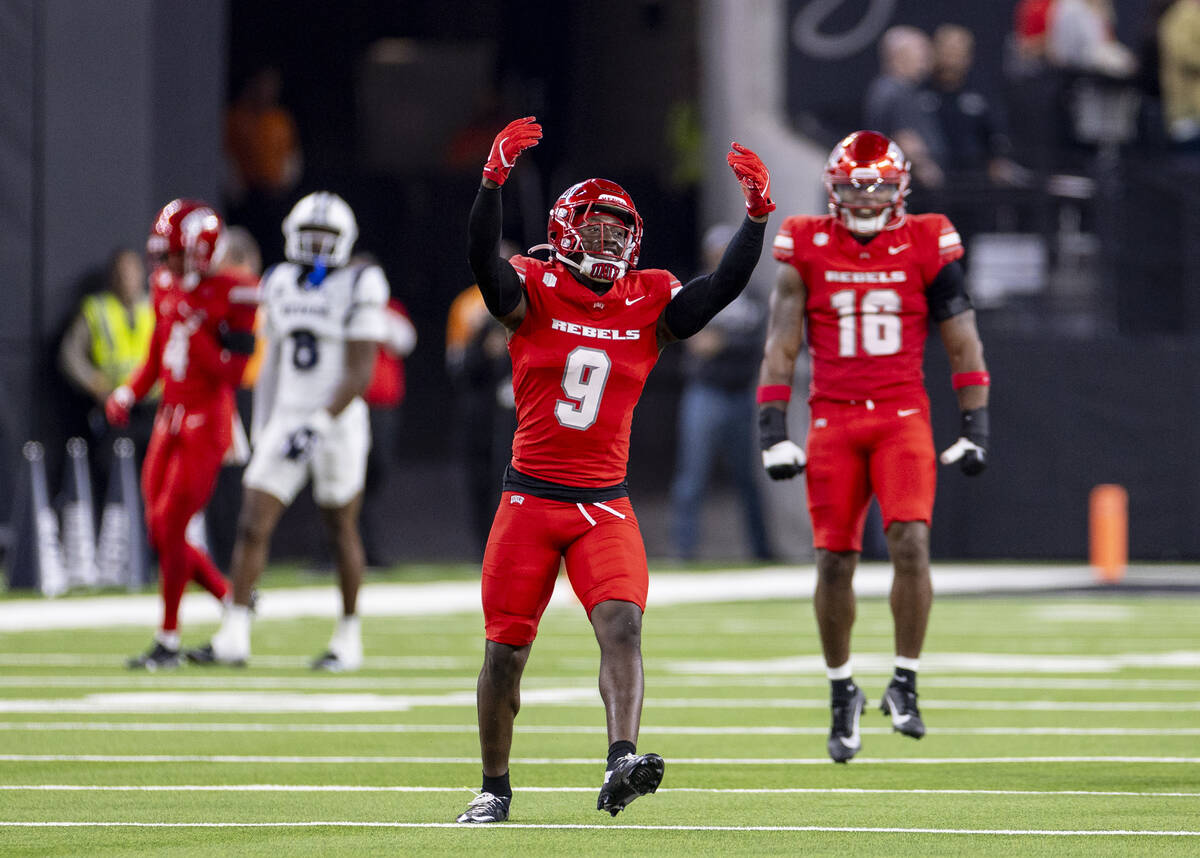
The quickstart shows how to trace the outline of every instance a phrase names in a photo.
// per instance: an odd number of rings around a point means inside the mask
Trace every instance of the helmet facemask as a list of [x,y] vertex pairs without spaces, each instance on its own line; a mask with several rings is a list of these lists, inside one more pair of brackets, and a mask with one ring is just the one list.
[[830,184],[830,209],[853,234],[872,235],[881,232],[901,210],[902,200],[900,185],[895,182],[888,182],[876,175],[862,178],[852,178],[847,181],[835,181]]
[[574,211],[554,251],[559,259],[590,279],[602,282],[612,282],[624,276],[629,269],[633,248],[633,227],[624,211],[589,204]]
[[285,237],[285,255],[290,262],[319,269],[342,267],[348,263],[352,249],[358,235],[357,223],[353,212],[346,202],[336,194],[322,191],[310,194],[298,201],[281,226]]

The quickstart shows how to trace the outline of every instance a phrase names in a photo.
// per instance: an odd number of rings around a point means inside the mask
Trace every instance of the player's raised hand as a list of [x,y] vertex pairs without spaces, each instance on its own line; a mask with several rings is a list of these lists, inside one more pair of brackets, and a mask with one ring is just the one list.
[[126,385],[120,385],[110,394],[105,403],[105,416],[108,423],[112,426],[119,428],[124,428],[129,424],[130,412],[135,402],[135,397],[131,388]]
[[776,208],[770,197],[770,177],[768,169],[755,152],[734,141],[727,156],[727,161],[741,186],[745,197],[748,213],[752,217],[764,217]]
[[518,156],[526,149],[535,146],[542,136],[541,127],[532,115],[511,122],[495,137],[486,163],[483,169],[483,176],[495,182],[499,185],[503,185]]
[[975,476],[983,472],[987,465],[987,448],[989,437],[988,416],[986,408],[978,408],[962,412],[960,435],[956,442],[940,454],[940,461],[944,464],[958,463],[963,473],[969,476]]

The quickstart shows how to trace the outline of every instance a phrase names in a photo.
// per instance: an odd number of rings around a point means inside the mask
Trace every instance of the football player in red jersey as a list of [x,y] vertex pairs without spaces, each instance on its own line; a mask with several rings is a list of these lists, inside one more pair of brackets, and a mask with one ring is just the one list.
[[[961,263],[963,248],[954,226],[941,214],[907,215],[903,207],[909,184],[909,165],[896,143],[873,131],[858,131],[843,139],[832,152],[825,172],[831,215],[787,217],[774,240],[774,257],[782,263],[774,290],[758,395],[764,467],[773,479],[792,478],[805,469],[817,560],[817,582],[814,606],[832,690],[832,726],[827,749],[836,762],[846,762],[861,748],[859,721],[866,699],[851,677],[850,642],[856,608],[852,580],[862,546],[862,527],[872,493],[879,500],[894,573],[890,601],[894,621],[895,671],[880,706],[895,730],[918,739],[926,732],[916,701],[916,675],[932,599],[929,563],[929,538],[936,479],[935,455],[922,364],[928,322],[934,320],[947,351],[961,414],[960,438],[940,458],[973,476],[985,469],[988,440],[988,374]],[[807,453],[787,438],[786,415],[794,366],[806,338],[812,367]]]
[[601,650],[599,685],[605,708],[609,743],[608,762],[596,809],[615,815],[637,797],[656,791],[665,769],[661,756],[636,752],[643,693],[640,632],[648,585],[646,553],[627,491],[626,470],[632,414],[649,373],[665,344],[693,335],[744,289],[760,255],[767,216],[772,209],[767,169],[753,152],[734,142],[727,159],[745,193],[748,214],[715,271],[683,285],[666,270],[637,269],[643,222],[627,192],[611,181],[590,178],[567,189],[552,206],[548,227],[548,260],[521,255],[505,261],[496,254],[501,235],[501,187],[518,155],[541,138],[541,129],[532,116],[512,122],[495,138],[468,224],[468,256],[487,309],[508,329],[518,426],[500,500],[483,560],[482,593],[487,646],[476,692],[484,778],[480,793],[457,819],[462,823],[487,823],[507,820],[512,794],[508,771],[513,725],[520,703],[519,681],[563,560],[573,589],[586,610]]
[[159,558],[164,620],[149,651],[128,661],[129,667],[153,670],[179,665],[178,610],[187,581],[194,580],[221,601],[228,595],[228,584],[205,550],[186,541],[188,520],[208,502],[221,462],[233,442],[235,413],[234,392],[254,345],[253,328],[257,289],[253,281],[230,273],[208,273],[218,253],[224,223],[212,208],[198,200],[174,200],[162,209],[153,226],[147,249],[155,268],[151,276],[157,323],[147,360],[126,385],[115,389],[105,406],[109,422],[119,426],[127,422],[130,408],[161,379],[163,392],[141,476],[148,534]]

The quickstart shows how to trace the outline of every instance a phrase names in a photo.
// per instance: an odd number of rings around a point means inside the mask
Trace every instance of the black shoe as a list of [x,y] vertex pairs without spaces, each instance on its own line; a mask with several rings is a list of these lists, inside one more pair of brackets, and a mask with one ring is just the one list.
[[888,686],[884,693],[880,707],[881,712],[891,718],[893,730],[916,739],[922,738],[926,731],[917,703],[917,693],[907,687],[893,681]]
[[479,794],[470,802],[465,811],[457,817],[456,822],[472,824],[502,822],[508,820],[511,796],[500,796],[484,791]]
[[615,816],[639,796],[655,793],[663,778],[665,767],[664,759],[655,753],[636,755],[631,753],[619,758],[610,770],[606,771],[604,780],[597,802],[597,809]]
[[854,757],[861,748],[861,739],[859,727],[860,718],[865,706],[865,696],[861,689],[856,686],[852,696],[845,699],[834,699],[831,705],[832,715],[831,730],[827,745],[829,754],[835,762],[844,763]]
[[144,669],[151,672],[162,669],[172,669],[181,665],[182,661],[178,650],[169,649],[159,641],[155,641],[154,646],[144,654],[129,658],[126,663],[127,667],[131,669]]
[[246,660],[224,661],[216,657],[211,641],[198,648],[187,650],[184,654],[188,662],[200,665],[221,665],[237,667],[246,667]]

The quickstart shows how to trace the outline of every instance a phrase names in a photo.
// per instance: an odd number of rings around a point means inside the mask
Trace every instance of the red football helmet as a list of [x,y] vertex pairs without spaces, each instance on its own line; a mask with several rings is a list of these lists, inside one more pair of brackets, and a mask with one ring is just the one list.
[[904,199],[910,191],[910,173],[909,162],[897,144],[887,137],[875,131],[861,130],[848,135],[833,148],[826,166],[824,180],[829,196],[830,211],[853,233],[867,235],[878,233],[900,219],[904,213]]
[[223,222],[212,207],[202,201],[194,199],[176,199],[164,206],[155,219],[147,243],[147,255],[152,268],[168,264],[171,254],[179,254],[180,270],[175,273],[194,282],[207,273],[223,233]]
[[630,196],[617,184],[608,180],[592,178],[571,186],[557,199],[550,212],[548,227],[549,245],[558,259],[591,279],[604,282],[614,282],[636,266],[640,251],[643,223]]

